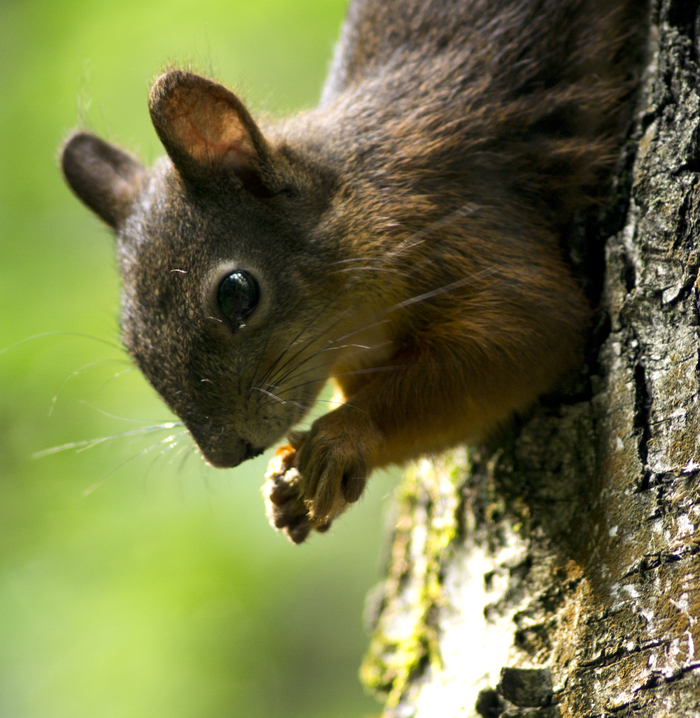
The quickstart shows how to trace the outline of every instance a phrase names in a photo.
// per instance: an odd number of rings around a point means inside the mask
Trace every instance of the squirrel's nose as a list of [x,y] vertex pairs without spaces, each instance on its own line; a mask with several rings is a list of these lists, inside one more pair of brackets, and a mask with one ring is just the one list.
[[201,448],[206,463],[215,468],[229,468],[234,467],[246,460],[258,456],[264,452],[264,448],[254,447],[250,442],[239,439],[214,447]]

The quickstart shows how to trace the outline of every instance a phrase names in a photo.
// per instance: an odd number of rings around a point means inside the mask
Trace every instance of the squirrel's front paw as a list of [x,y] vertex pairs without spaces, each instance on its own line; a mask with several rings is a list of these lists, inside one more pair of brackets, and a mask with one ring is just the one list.
[[331,521],[320,522],[313,520],[301,495],[301,477],[297,469],[293,466],[296,453],[292,446],[286,445],[278,449],[269,464],[263,491],[265,496],[267,517],[274,528],[282,530],[292,542],[298,544],[303,543],[312,529],[323,533],[330,528]]
[[330,528],[332,521],[362,494],[369,474],[373,466],[372,457],[379,442],[378,434],[369,420],[363,420],[352,407],[342,407],[316,420],[309,432],[293,432],[289,434],[290,445],[279,447],[269,465],[264,488],[268,518],[274,527],[283,530],[294,543],[302,543],[311,531],[325,532]]
[[317,522],[330,522],[347,508],[348,504],[358,500],[363,491],[372,466],[371,458],[377,442],[376,432],[369,420],[361,421],[356,409],[344,406],[319,418],[308,433],[290,434],[290,443],[297,453],[294,464],[300,475],[300,496],[304,501],[311,519]]

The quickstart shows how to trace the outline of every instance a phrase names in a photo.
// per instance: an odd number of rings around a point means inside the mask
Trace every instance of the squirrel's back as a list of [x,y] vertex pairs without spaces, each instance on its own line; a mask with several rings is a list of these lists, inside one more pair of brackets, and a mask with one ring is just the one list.
[[523,196],[555,213],[550,217],[566,224],[572,213],[599,197],[630,113],[629,99],[644,49],[643,32],[647,2],[640,0],[532,0],[358,0],[351,2],[319,108],[325,114],[344,144],[343,155],[381,169],[384,175],[411,181],[411,174],[439,175],[439,182],[464,173],[467,165],[476,174],[503,172],[520,183]]

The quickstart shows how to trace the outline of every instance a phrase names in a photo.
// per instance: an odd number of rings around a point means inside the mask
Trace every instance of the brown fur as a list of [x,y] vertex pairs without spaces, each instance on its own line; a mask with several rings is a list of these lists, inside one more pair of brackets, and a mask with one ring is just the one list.
[[[273,467],[268,492],[273,521],[300,542],[313,527],[322,530],[361,493],[371,470],[464,442],[479,442],[511,415],[528,407],[579,362],[590,310],[560,251],[560,238],[576,213],[591,211],[599,201],[626,119],[645,3],[624,0],[538,0],[355,0],[351,5],[320,107],[259,129],[238,97],[213,81],[177,69],[164,74],[153,87],[148,107],[169,159],[148,172],[127,154],[87,134],[76,134],[64,148],[63,171],[79,197],[116,229],[124,289],[123,338],[136,363],[187,425],[207,460],[214,465],[234,465],[274,443],[306,414],[327,378],[335,380],[342,405],[315,421],[309,433],[294,433]],[[261,303],[241,327],[227,326],[214,297],[222,277],[238,267],[254,273],[261,287]]]

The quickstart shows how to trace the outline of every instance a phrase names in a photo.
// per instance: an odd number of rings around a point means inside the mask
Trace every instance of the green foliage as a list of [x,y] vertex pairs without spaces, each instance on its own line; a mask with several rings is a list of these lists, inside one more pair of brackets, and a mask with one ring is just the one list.
[[[360,626],[363,595],[377,577],[377,556],[382,527],[380,503],[390,481],[375,476],[366,499],[324,537],[313,537],[308,546],[293,547],[268,527],[259,490],[266,458],[228,472],[207,470],[184,436],[169,440],[180,428],[133,434],[136,429],[174,420],[119,350],[117,319],[119,299],[110,235],[70,194],[60,178],[55,156],[63,138],[79,123],[151,160],[162,152],[147,115],[146,99],[150,81],[168,63],[192,64],[240,91],[256,112],[282,113],[316,102],[342,16],[344,0],[185,0],[178,2],[8,0],[0,5],[0,299],[4,308],[0,328],[0,715],[18,718],[175,718],[359,716],[379,708],[362,694],[356,675],[366,641]],[[73,449],[32,459],[39,450],[131,431],[83,451]]]

